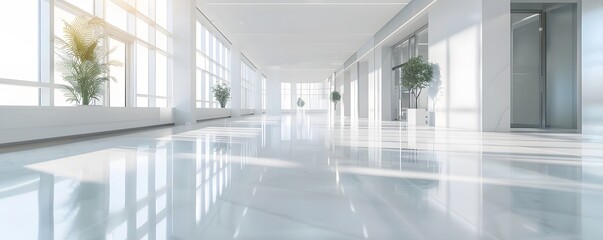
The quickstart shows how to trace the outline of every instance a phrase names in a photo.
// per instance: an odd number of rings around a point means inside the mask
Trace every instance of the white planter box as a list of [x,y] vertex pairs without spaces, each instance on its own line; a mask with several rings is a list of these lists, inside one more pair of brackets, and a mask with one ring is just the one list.
[[427,124],[427,110],[423,109],[407,109],[407,114],[408,112],[407,118],[407,122],[408,126],[426,126]]
[[435,126],[435,112],[431,111],[428,114],[428,118],[429,126]]

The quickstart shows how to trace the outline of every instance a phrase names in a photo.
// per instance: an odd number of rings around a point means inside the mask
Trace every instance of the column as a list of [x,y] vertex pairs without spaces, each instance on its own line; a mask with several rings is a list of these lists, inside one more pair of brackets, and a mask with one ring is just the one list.
[[358,62],[358,118],[369,118],[369,90],[370,92],[369,83],[368,62]]
[[[392,79],[392,51],[390,46],[383,46],[375,49],[375,55],[374,72],[376,73],[375,80],[377,100],[378,101],[376,109],[381,111],[381,114],[376,114],[376,117],[381,117],[377,120],[386,121],[390,121],[394,119],[393,113],[395,112],[394,109],[398,107],[392,103],[398,99],[393,99],[395,95],[393,94],[395,89]],[[381,95],[379,99],[379,94]]]
[[194,1],[186,0],[173,0],[172,15],[178,17],[173,17],[173,63],[173,92],[174,120],[176,124],[181,125],[196,123],[195,110],[196,107],[195,102],[196,79],[195,72],[196,53],[195,38],[195,26],[196,20],[195,15],[196,7]]
[[351,112],[352,106],[352,99],[354,96],[351,91],[352,71],[348,70],[345,70],[343,74],[343,85],[342,98],[341,102],[343,103],[342,105],[343,115],[347,117],[348,117],[352,116]]
[[281,82],[279,79],[269,78],[266,83],[266,94],[267,114],[272,115],[280,115],[281,113]]
[[582,17],[581,39],[578,39],[582,46],[581,54],[582,76],[582,84],[581,89],[582,93],[581,100],[582,106],[580,110],[581,114],[578,122],[581,123],[582,133],[592,135],[603,135],[603,114],[600,113],[603,111],[603,94],[600,93],[603,88],[603,40],[603,31],[601,31],[601,24],[603,21],[603,1],[597,0],[583,0],[581,9]]
[[499,131],[506,132],[510,131],[510,90],[511,74],[510,70],[511,52],[510,0],[484,0],[482,8],[482,82],[481,86],[482,88],[482,123],[481,121],[482,131]]
[[254,93],[255,105],[255,114],[257,115],[261,115],[263,110],[262,107],[262,84],[263,74],[258,70],[256,73],[255,89]]
[[241,61],[242,57],[241,55],[240,46],[233,44],[231,51],[232,56],[231,57],[231,101],[231,105],[230,103],[232,113],[232,117],[241,117],[241,100],[242,102],[241,95]]
[[297,87],[295,82],[291,82],[291,90],[290,94],[291,98],[291,114],[295,114],[296,113],[298,108],[297,105],[297,98],[300,96],[297,96]]

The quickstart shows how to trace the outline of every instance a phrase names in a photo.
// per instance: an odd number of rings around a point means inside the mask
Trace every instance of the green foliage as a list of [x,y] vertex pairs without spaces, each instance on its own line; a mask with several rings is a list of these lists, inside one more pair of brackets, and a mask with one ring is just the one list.
[[231,88],[226,85],[226,83],[220,83],[222,84],[217,84],[212,87],[211,89],[214,95],[214,97],[220,104],[221,108],[225,108],[227,102],[230,98],[230,94]]
[[337,91],[333,91],[331,94],[330,98],[332,102],[334,102],[336,105],[341,99],[341,94]]
[[411,91],[415,98],[415,108],[417,108],[418,99],[423,89],[428,86],[432,79],[434,73],[432,64],[424,60],[420,57],[412,57],[405,63],[402,66],[401,85],[406,89]]
[[305,101],[300,97],[299,99],[298,97],[297,104],[297,105],[299,108],[303,108],[305,105]]
[[102,34],[104,23],[100,18],[90,18],[83,16],[78,16],[70,23],[64,22],[63,30],[64,34],[63,39],[57,39],[57,47],[58,61],[57,68],[61,70],[63,78],[69,85],[64,85],[67,101],[83,105],[89,105],[93,100],[97,100],[104,95],[104,87],[106,82],[113,78],[108,75],[110,66],[120,65],[120,63],[115,61],[106,61],[109,52],[101,45],[103,36]]
[[330,94],[330,98],[332,102],[333,102],[335,106],[334,107],[336,111],[337,104],[341,99],[341,95],[338,91],[334,91]]

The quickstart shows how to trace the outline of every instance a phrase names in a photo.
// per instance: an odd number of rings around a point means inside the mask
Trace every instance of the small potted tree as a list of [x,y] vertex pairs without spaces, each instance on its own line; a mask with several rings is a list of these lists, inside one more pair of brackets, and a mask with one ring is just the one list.
[[297,104],[298,108],[303,109],[304,105],[305,107],[305,102],[300,96],[297,101]]
[[217,84],[212,87],[211,89],[214,95],[214,97],[220,104],[220,108],[225,108],[228,100],[230,99],[230,94],[231,88],[225,83],[220,83],[222,84]]
[[337,103],[341,100],[341,94],[337,91],[336,90],[332,92],[330,96],[331,101],[334,103],[334,108],[336,111],[337,107]]
[[78,105],[88,105],[92,104],[94,100],[100,100],[104,93],[106,82],[113,78],[109,75],[109,70],[111,66],[116,66],[122,64],[116,61],[106,61],[109,52],[102,45],[104,21],[99,18],[91,18],[84,16],[78,16],[70,23],[64,22],[64,39],[57,39],[57,46],[58,59],[57,68],[61,70],[63,78],[69,84],[64,86],[65,90],[65,94],[68,102],[74,102]]
[[412,57],[402,66],[401,85],[406,89],[410,91],[415,100],[413,109],[408,109],[408,113],[407,118],[409,126],[421,126],[426,125],[427,109],[418,109],[418,103],[422,90],[428,86],[433,77],[433,69],[432,64],[424,60],[420,57]]

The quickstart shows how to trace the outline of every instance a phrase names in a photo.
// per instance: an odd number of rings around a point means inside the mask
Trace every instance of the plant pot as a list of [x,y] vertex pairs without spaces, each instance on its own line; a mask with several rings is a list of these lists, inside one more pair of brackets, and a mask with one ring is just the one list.
[[429,126],[435,126],[435,112],[431,111],[428,114],[428,118]]
[[427,110],[423,109],[408,109],[407,112],[407,122],[408,126],[426,126],[427,124]]

